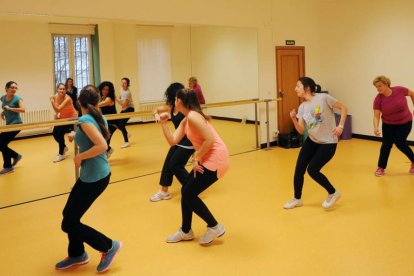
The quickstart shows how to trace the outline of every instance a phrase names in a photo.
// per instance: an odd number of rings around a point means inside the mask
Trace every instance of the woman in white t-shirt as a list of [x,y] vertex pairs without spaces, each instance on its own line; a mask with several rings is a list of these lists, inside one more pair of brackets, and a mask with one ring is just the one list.
[[[284,205],[284,209],[291,209],[295,207],[299,207],[303,205],[301,198],[305,172],[307,171],[310,176],[328,192],[328,196],[322,204],[323,208],[328,209],[334,205],[341,195],[339,191],[335,189],[325,175],[320,172],[323,167],[332,159],[335,153],[338,141],[338,137],[342,134],[347,114],[347,108],[336,99],[325,93],[321,93],[321,87],[315,83],[313,79],[306,77],[301,77],[298,81],[295,90],[298,96],[305,100],[300,104],[297,114],[294,108],[290,113],[291,118],[296,129],[301,135],[304,131],[305,123],[309,134],[302,147],[299,154],[296,165],[294,179],[294,198]],[[336,125],[333,108],[341,110],[340,124]]]
[[[129,78],[125,77],[121,79],[121,87],[120,98],[116,98],[116,102],[122,106],[122,110],[121,113],[135,112],[131,91],[129,90],[130,82]],[[125,126],[130,118],[125,118],[127,119],[120,119],[118,122],[118,126],[119,128],[122,132],[124,140],[124,142],[121,146],[121,148],[124,148],[129,147],[129,140],[128,140],[131,135],[127,132]]]

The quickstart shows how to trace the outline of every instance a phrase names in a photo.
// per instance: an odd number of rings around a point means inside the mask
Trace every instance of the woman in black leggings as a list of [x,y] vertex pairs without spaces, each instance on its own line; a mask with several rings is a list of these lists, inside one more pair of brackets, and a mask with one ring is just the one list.
[[[5,88],[7,94],[1,97],[2,107],[1,118],[6,121],[6,125],[21,124],[22,120],[19,114],[25,112],[25,109],[23,100],[20,96],[16,95],[17,88],[17,83],[13,81],[7,82]],[[3,155],[3,168],[0,172],[0,175],[2,175],[14,172],[14,168],[21,159],[22,155],[9,148],[8,145],[16,136],[20,131],[4,132],[0,134],[0,150]]]
[[[182,186],[185,184],[189,176],[189,174],[185,167],[189,159],[194,152],[194,148],[188,138],[185,136],[178,144],[171,146],[165,159],[159,183],[161,189],[150,198],[153,203],[162,200],[167,200],[172,198],[170,192],[169,194],[168,189],[172,184],[174,174]],[[175,129],[177,129],[181,122],[185,117],[182,113],[175,110],[175,102],[176,92],[185,87],[180,83],[172,83],[167,89],[165,93],[166,99],[166,106],[156,108],[154,112],[154,116],[168,112],[174,125]]]
[[[335,189],[325,175],[320,172],[324,165],[328,163],[335,154],[338,138],[342,133],[344,124],[346,119],[347,109],[344,105],[340,103],[334,98],[324,93],[320,93],[321,87],[314,82],[311,78],[305,77],[301,77],[298,81],[295,90],[298,96],[304,99],[298,109],[298,113],[293,109],[290,113],[293,123],[297,131],[302,134],[306,123],[309,136],[301,148],[296,165],[294,179],[294,198],[284,205],[284,209],[290,209],[304,205],[301,199],[304,180],[304,175],[307,169],[310,176],[328,192],[328,196],[322,204],[325,209],[332,207],[341,195],[339,191]],[[341,110],[340,123],[336,126],[333,108]]]

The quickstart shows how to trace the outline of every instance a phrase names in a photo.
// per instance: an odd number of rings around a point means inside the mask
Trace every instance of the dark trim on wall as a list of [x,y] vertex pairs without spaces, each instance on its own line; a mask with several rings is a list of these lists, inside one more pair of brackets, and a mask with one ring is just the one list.
[[[370,136],[371,135],[354,134],[353,132],[352,137],[354,138],[367,140],[376,141],[382,142],[382,137]],[[408,145],[413,146],[414,146],[414,141],[412,141],[408,140],[407,143]]]
[[[217,116],[211,116],[211,118],[218,120],[230,121],[235,122],[240,122],[241,124],[242,120],[243,119],[233,118]],[[246,124],[255,124],[255,121],[251,120],[246,120]],[[258,122],[258,125],[260,125],[260,122]]]

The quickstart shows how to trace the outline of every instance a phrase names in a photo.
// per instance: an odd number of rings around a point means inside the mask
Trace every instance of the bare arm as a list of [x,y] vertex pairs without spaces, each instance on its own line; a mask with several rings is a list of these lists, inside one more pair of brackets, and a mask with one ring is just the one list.
[[98,103],[98,107],[112,106],[114,103],[111,98],[107,97],[106,96],[105,100],[102,101]]
[[160,121],[164,135],[168,142],[170,146],[173,146],[177,144],[183,138],[185,134],[184,129],[184,125],[187,119],[188,118],[183,119],[180,124],[178,128],[172,134],[166,123],[168,122],[168,118],[164,118],[164,119]]
[[346,121],[347,111],[347,107],[341,103],[340,102],[336,102],[333,106],[333,108],[340,110],[341,114],[340,117],[340,121],[333,131],[333,134],[339,137],[342,134],[344,126]]
[[72,106],[72,100],[69,95],[65,95],[65,99],[63,101],[59,106],[56,101],[56,97],[52,96],[51,98],[51,102],[52,106],[56,113],[59,113],[67,104],[71,104]]
[[295,128],[299,134],[303,134],[304,132],[304,121],[301,117],[300,120],[299,119],[298,121],[296,116],[297,114],[294,108],[290,113],[290,116],[295,127]]
[[106,142],[104,138],[101,133],[96,126],[90,123],[84,123],[80,125],[80,126],[85,133],[92,142],[93,146],[87,150],[75,156],[74,160],[75,164],[76,167],[82,166],[81,165],[82,160],[93,158],[106,151],[108,147]]
[[411,99],[414,106],[414,92],[410,90],[408,90],[408,95]]
[[374,127],[374,133],[376,136],[380,136],[381,132],[380,134],[379,128],[380,114],[381,114],[380,110],[376,109],[374,109],[373,125]]
[[4,106],[3,109],[11,111],[18,113],[23,113],[25,112],[25,108],[23,99],[20,99],[18,103],[18,106],[20,107],[14,108],[10,107],[7,105]]

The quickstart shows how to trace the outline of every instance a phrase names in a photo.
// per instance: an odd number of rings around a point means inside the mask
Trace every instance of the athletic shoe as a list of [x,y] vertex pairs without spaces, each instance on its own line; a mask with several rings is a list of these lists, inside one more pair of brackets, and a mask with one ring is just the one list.
[[339,200],[341,196],[340,192],[337,190],[334,192],[336,193],[330,194],[328,196],[322,204],[322,207],[326,209],[330,208],[331,207],[335,204],[335,202]]
[[55,265],[55,269],[59,270],[63,270],[71,267],[74,266],[86,264],[89,262],[89,258],[86,252],[84,252],[81,256],[77,257],[68,257],[63,260],[59,262]]
[[164,192],[160,190],[161,191],[159,191],[155,194],[153,196],[152,195],[150,199],[152,202],[156,202],[162,200],[168,200],[172,198],[171,194],[168,192]]
[[168,243],[176,243],[182,241],[189,241],[194,239],[194,234],[192,230],[190,229],[191,230],[187,233],[184,233],[181,228],[177,231],[177,232],[169,236],[166,241]]
[[384,175],[385,175],[385,170],[383,168],[379,167],[378,167],[375,173],[375,176],[380,177]]
[[291,209],[296,207],[300,207],[303,206],[303,203],[301,199],[299,199],[293,198],[293,199],[287,202],[283,207],[286,209]]
[[410,174],[414,174],[414,161],[411,165],[411,167],[409,171]]
[[0,171],[0,175],[4,175],[9,173],[13,173],[14,172],[14,168],[13,166],[9,168],[4,168]]
[[204,235],[203,235],[199,238],[199,242],[201,245],[205,245],[210,244],[213,240],[222,236],[225,234],[225,230],[223,226],[224,225],[218,224],[214,227],[207,227],[207,230]]
[[101,260],[97,268],[97,270],[99,273],[107,271],[112,263],[116,254],[117,254],[122,246],[122,242],[117,241],[113,240],[112,243],[112,248],[106,252],[102,252],[102,255]]
[[52,161],[55,163],[59,162],[65,159],[66,157],[63,155],[58,154],[54,160]]
[[22,158],[22,155],[18,154],[19,155],[15,158],[14,159],[12,165],[14,168]]
[[129,142],[125,142],[119,147],[124,148],[129,147],[130,146]]
[[115,149],[111,148],[106,152],[107,155],[108,160],[110,157],[114,151],[114,150]]

